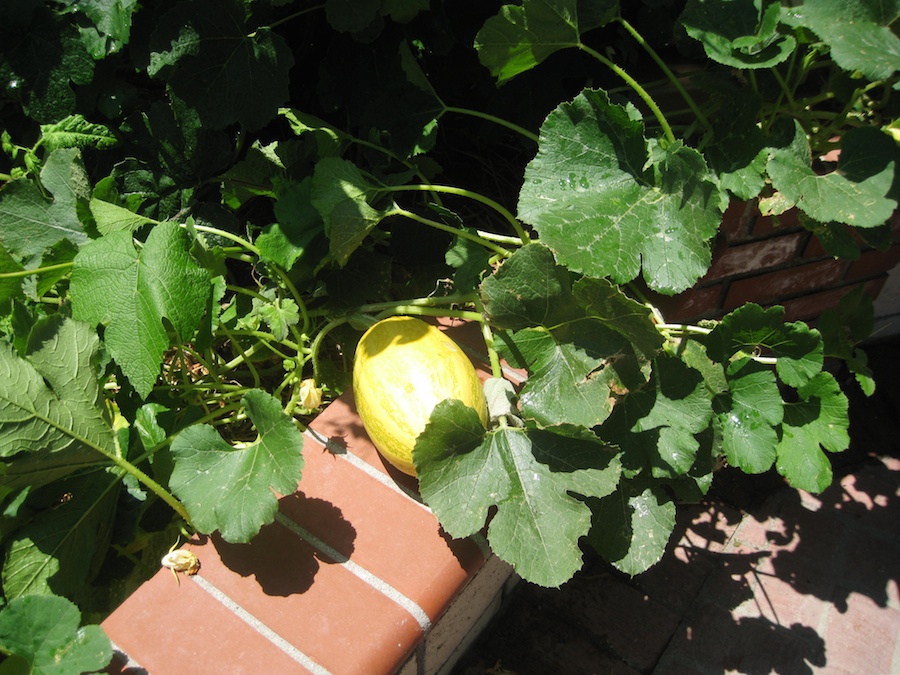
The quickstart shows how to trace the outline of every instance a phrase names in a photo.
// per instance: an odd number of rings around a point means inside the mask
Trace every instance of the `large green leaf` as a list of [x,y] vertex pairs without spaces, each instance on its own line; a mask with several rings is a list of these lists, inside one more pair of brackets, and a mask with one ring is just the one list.
[[194,333],[206,308],[211,286],[210,274],[195,262],[189,252],[191,241],[189,234],[174,223],[162,223],[152,230],[141,250],[137,252],[129,232],[114,232],[84,246],[76,257],[70,282],[74,316],[93,325],[106,324],[105,341],[107,348],[139,394],[145,398],[157,380],[164,350],[171,344],[163,322],[163,316],[171,323],[179,340],[186,340]]
[[618,9],[618,0],[523,0],[521,5],[503,5],[497,15],[488,19],[476,37],[475,44],[481,63],[486,66],[501,84],[521,73],[530,70],[558,50],[579,45],[581,33],[606,24],[616,16]]
[[832,480],[831,463],[822,451],[822,447],[831,452],[841,452],[849,446],[848,401],[833,376],[826,372],[822,372],[798,389],[799,402],[785,404],[784,420],[781,427],[782,435],[777,447],[777,469],[794,487],[817,493],[828,487]]
[[0,473],[0,486],[14,490],[30,486],[34,489],[103,459],[102,453],[115,453],[115,442],[111,428],[101,404],[97,368],[99,341],[95,333],[84,324],[56,315],[35,325],[24,359],[6,345],[0,343],[0,457],[12,460]]
[[796,387],[804,384],[821,371],[823,363],[823,344],[820,334],[803,322],[783,323],[784,307],[776,306],[764,309],[754,303],[748,303],[726,316],[704,340],[710,358],[723,364],[738,353],[753,354],[760,350],[777,359],[776,366],[778,375],[787,385]]
[[718,415],[723,431],[723,450],[729,463],[748,473],[762,473],[770,468],[775,460],[778,441],[777,427],[782,421],[784,414],[783,402],[773,372],[750,358],[742,358],[730,364],[725,372],[730,389],[730,399],[719,408]]
[[83,115],[76,114],[52,124],[41,125],[41,141],[43,146],[49,150],[64,148],[92,148],[101,150],[110,148],[118,143],[118,139],[109,128],[102,124],[89,122]]
[[633,381],[623,369],[628,360],[634,361],[630,346],[620,335],[602,326],[581,324],[576,332],[562,331],[562,338],[543,328],[524,329],[511,335],[511,344],[503,343],[498,345],[501,355],[514,365],[528,369],[529,376],[520,393],[521,413],[544,427],[568,422],[590,428],[603,422],[609,415],[615,399],[614,392],[625,390]]
[[585,308],[587,314],[603,324],[607,328],[619,333],[637,347],[646,357],[651,358],[663,345],[664,339],[653,323],[650,308],[626,296],[619,287],[604,279],[581,278],[574,285],[574,295],[580,305]]
[[251,390],[244,395],[242,402],[259,435],[254,443],[231,446],[210,425],[194,425],[180,432],[170,447],[176,464],[169,483],[173,492],[185,505],[193,523],[201,532],[208,533],[219,530],[227,542],[249,542],[262,526],[272,522],[277,508],[276,492],[286,494],[294,491],[301,477],[303,437],[291,419],[283,413],[280,403],[270,395],[260,390]]
[[458,401],[449,400],[438,404],[422,434],[418,437],[413,456],[419,477],[421,493],[448,533],[456,537],[468,536],[482,528],[492,507],[498,509],[490,521],[488,536],[493,551],[501,558],[510,563],[523,578],[537,584],[555,587],[569,579],[583,564],[578,542],[590,529],[591,511],[581,497],[603,497],[613,492],[619,480],[620,468],[616,455],[587,430],[572,426],[558,427],[546,430],[501,428],[485,435],[475,412]]
[[312,178],[306,178],[302,182],[284,181],[276,181],[276,200],[274,206],[275,215],[278,221],[266,227],[255,242],[260,251],[260,257],[264,260],[273,262],[286,270],[290,270],[296,262],[310,250],[314,241],[323,233],[322,218],[311,203]]
[[[799,124],[795,122],[795,132],[791,147],[773,149],[766,168],[773,185],[785,197],[811,217],[821,222],[835,221],[862,228],[876,227],[885,223],[899,205],[894,186],[900,155],[893,140],[876,128],[870,127],[848,131],[842,139],[840,160],[837,170],[820,176],[811,169],[809,148]],[[798,144],[806,145],[803,153],[798,152]]]
[[52,506],[40,512],[26,524],[16,530],[6,543],[6,555],[2,571],[2,582],[5,595],[10,598],[36,594],[54,594],[81,600],[86,600],[87,587],[107,551],[114,521],[120,477],[104,471],[96,471],[84,476],[74,477],[53,486],[60,500]]
[[678,359],[662,354],[653,362],[651,379],[647,388],[633,392],[617,401],[613,413],[597,433],[605,440],[621,448],[623,465],[626,475],[634,476],[645,470],[657,478],[674,478],[686,474],[694,465],[699,447],[696,436],[708,427],[712,414],[710,402],[711,395],[706,387],[701,373]]
[[659,486],[644,487],[642,482],[628,483],[624,483],[614,494],[599,500],[591,500],[593,522],[588,541],[604,558],[624,573],[634,575],[641,573],[660,560],[664,554],[675,525],[675,505]]
[[642,271],[650,287],[665,293],[676,293],[693,285],[708,269],[711,257],[708,241],[716,234],[724,206],[723,196],[699,153],[676,142],[664,149],[645,140],[640,115],[634,107],[612,104],[604,91],[585,90],[572,102],[559,105],[547,118],[541,129],[539,152],[527,167],[518,206],[520,219],[536,227],[542,243],[553,250],[559,263],[594,278],[610,277],[619,284],[630,281]]
[[518,250],[492,275],[481,284],[481,295],[485,311],[494,327],[515,330],[536,326],[551,328],[561,322],[569,320],[582,314],[573,300],[569,271],[556,264],[552,251],[541,244],[531,244]]
[[61,149],[53,152],[49,155],[41,172],[41,184],[51,196],[49,200],[34,182],[28,179],[20,179],[7,184],[0,193],[0,240],[9,252],[25,258],[39,254],[64,239],[80,246],[89,240],[79,219],[77,210],[80,202],[86,202],[90,197],[90,188],[87,174],[77,149]]
[[325,223],[325,231],[329,239],[331,254],[341,266],[345,265],[354,251],[358,248],[370,231],[391,213],[391,209],[379,209],[371,205],[382,190],[372,179],[364,175],[360,169],[350,162],[339,158],[328,157],[321,160],[316,166],[312,186],[312,201]]
[[13,599],[0,613],[0,648],[5,652],[14,655],[24,661],[29,675],[78,675],[103,669],[112,659],[113,651],[110,641],[100,626],[92,625],[81,627],[81,615],[76,605],[63,597],[35,595]]
[[900,15],[900,4],[895,0],[806,0],[785,13],[785,21],[795,25],[805,26],[818,35],[831,49],[831,56],[840,67],[850,72],[858,71],[870,79],[875,80],[887,78],[900,69],[900,40],[890,26]]

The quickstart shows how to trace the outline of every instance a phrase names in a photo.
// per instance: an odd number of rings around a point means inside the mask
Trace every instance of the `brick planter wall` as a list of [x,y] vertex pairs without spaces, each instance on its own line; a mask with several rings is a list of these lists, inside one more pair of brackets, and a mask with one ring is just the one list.
[[886,252],[865,247],[856,261],[838,260],[828,254],[815,236],[800,225],[796,210],[791,210],[777,219],[761,215],[755,202],[735,202],[727,209],[715,246],[710,270],[695,287],[671,298],[652,296],[668,321],[691,322],[706,318],[718,318],[747,302],[752,302],[765,307],[778,304],[784,306],[786,321],[813,321],[824,311],[837,305],[842,297],[861,285],[867,295],[876,298],[887,280],[887,272],[900,263],[900,215],[896,214],[892,222],[893,244]]

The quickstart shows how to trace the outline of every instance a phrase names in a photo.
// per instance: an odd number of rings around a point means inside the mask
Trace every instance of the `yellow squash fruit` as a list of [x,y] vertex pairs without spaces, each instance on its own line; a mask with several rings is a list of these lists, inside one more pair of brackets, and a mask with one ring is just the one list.
[[423,431],[434,407],[445,399],[457,399],[476,410],[483,423],[487,425],[487,408],[481,383],[471,362],[458,345],[437,328],[416,318],[398,316],[382,320],[370,328],[361,338],[357,348],[353,372],[353,387],[358,413],[371,440],[382,455],[396,468],[410,475],[416,475],[412,455],[417,436]]

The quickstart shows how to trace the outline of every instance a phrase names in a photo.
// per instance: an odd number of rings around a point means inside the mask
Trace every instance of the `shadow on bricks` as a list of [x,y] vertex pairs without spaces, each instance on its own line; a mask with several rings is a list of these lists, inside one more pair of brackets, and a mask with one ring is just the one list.
[[[244,577],[254,576],[265,595],[285,597],[305,592],[312,586],[321,563],[332,564],[336,562],[322,554],[298,537],[287,536],[283,526],[277,522],[263,527],[255,538],[249,543],[228,543],[217,534],[210,537],[225,567]],[[340,509],[327,501],[307,498],[300,491],[281,499],[302,502],[302,508],[315,513],[320,522],[332,532],[335,540],[341,543],[342,551],[352,552],[356,532],[352,525],[344,519]],[[284,560],[291,560],[289,567],[284,565]]]
[[749,675],[776,674],[891,672],[900,664],[900,424],[900,391],[892,379],[900,367],[896,340],[869,352],[879,385],[873,398],[865,398],[849,384],[852,448],[832,457],[835,475],[833,485],[818,496],[789,488],[774,472],[751,477],[729,468],[719,472],[710,496],[703,503],[679,506],[676,529],[663,560],[646,572],[631,579],[588,552],[584,569],[557,591],[521,583],[508,606],[454,670],[456,675],[565,673],[573,675],[606,672],[622,675],[712,675],[734,671]]

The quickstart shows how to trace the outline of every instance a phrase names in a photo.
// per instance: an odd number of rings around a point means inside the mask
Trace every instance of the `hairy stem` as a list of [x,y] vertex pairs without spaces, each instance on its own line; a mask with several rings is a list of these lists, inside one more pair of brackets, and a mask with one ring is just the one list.
[[612,61],[595,50],[580,42],[575,46],[596,59],[606,66],[628,84],[631,89],[641,98],[651,111],[659,123],[667,140],[671,143],[675,142],[676,138],[669,123],[656,102],[644,88],[626,71]]
[[505,258],[511,255],[509,251],[477,234],[472,233],[462,229],[429,219],[401,208],[395,215],[401,215],[427,226],[459,236],[482,246]]
[[510,211],[497,202],[479,193],[462,188],[451,186],[422,184],[420,185],[407,185],[392,187],[389,191],[418,191],[444,193],[465,197],[484,204],[498,213],[514,228],[523,245],[530,243],[530,237],[521,224]]

